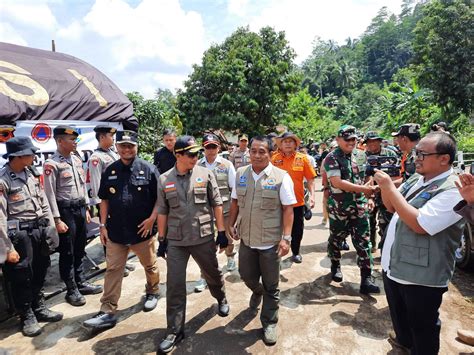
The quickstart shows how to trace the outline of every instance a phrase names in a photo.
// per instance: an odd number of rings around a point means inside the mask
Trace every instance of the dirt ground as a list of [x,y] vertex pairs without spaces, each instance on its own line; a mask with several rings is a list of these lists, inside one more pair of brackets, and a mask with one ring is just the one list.
[[[392,329],[381,277],[380,254],[376,254],[375,278],[382,291],[381,295],[367,296],[359,294],[359,272],[356,265],[354,248],[344,253],[342,259],[344,282],[339,284],[331,282],[329,274],[330,263],[326,255],[328,229],[321,225],[321,208],[319,202],[313,212],[313,217],[306,225],[302,248],[303,264],[292,264],[288,256],[283,258],[281,264],[281,296],[278,331],[279,335],[278,344],[268,348],[261,340],[261,327],[258,315],[248,310],[250,292],[239,278],[238,271],[227,272],[224,266],[227,294],[231,307],[230,317],[222,318],[217,315],[216,303],[207,290],[200,294],[193,293],[195,282],[199,277],[199,269],[192,259],[188,265],[187,286],[188,294],[187,303],[186,339],[175,349],[174,354],[190,353],[199,354],[305,354],[399,354],[387,341],[388,332]],[[119,304],[119,322],[115,328],[98,333],[92,333],[81,326],[82,322],[98,312],[100,295],[87,296],[87,304],[82,307],[73,307],[64,302],[64,292],[49,299],[48,303],[54,310],[64,312],[64,319],[59,323],[43,324],[43,334],[34,338],[25,338],[19,332],[19,322],[15,317],[0,324],[0,353],[21,354],[43,353],[54,354],[139,354],[154,353],[166,330],[165,304],[166,280],[166,265],[164,259],[159,261],[162,282],[160,299],[157,308],[149,313],[142,312],[142,300],[144,289],[144,272],[137,259],[130,260],[138,268],[124,279],[122,294]],[[474,273],[468,273],[457,270],[448,291],[444,296],[440,317],[442,321],[441,354],[474,353],[474,348],[456,340],[456,331],[460,328],[472,329],[474,324]],[[60,284],[57,269],[57,256],[55,256],[48,281],[48,293],[56,290]],[[88,247],[88,253],[97,261],[103,263],[102,247],[96,241]],[[92,280],[103,285],[103,273]],[[219,255],[219,262],[223,267],[226,262],[224,255]],[[318,201],[322,198],[318,192]]]

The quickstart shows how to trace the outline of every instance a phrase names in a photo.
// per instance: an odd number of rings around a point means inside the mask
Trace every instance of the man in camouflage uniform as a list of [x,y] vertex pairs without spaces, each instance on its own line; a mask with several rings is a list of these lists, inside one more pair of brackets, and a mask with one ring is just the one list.
[[248,146],[248,136],[245,134],[241,134],[238,136],[239,142],[239,146],[233,150],[229,157],[230,162],[234,165],[235,169],[237,169],[243,166],[249,165],[250,163],[250,156]]
[[357,135],[353,126],[344,125],[339,129],[337,139],[338,147],[327,156],[324,162],[324,168],[327,174],[329,185],[329,196],[328,201],[330,234],[328,242],[328,256],[331,260],[331,271],[332,279],[336,282],[341,282],[343,277],[340,267],[341,254],[340,249],[343,240],[350,234],[355,248],[358,254],[357,261],[361,274],[360,292],[364,294],[379,293],[380,289],[371,281],[371,274],[373,263],[371,252],[370,234],[367,207],[367,198],[363,195],[372,196],[375,187],[362,184],[359,174],[359,169],[352,154],[356,144]]
[[416,159],[415,148],[418,143],[420,139],[420,124],[408,123],[400,126],[398,131],[391,134],[397,141],[398,146],[402,152],[401,165],[401,174],[402,176],[399,180],[395,181],[396,186],[400,185],[407,180],[410,176],[414,175],[416,171],[415,162]]
[[[369,200],[369,212],[370,234],[370,238],[372,246],[372,253],[375,253],[377,248],[376,245],[377,214],[378,214],[379,234],[382,240],[385,230],[391,220],[392,214],[384,207],[380,194],[376,192],[375,197]],[[365,153],[367,157],[373,156],[395,157],[398,162],[398,158],[395,152],[389,149],[382,147],[382,142],[383,138],[379,136],[377,132],[370,131],[365,134],[364,140],[366,147]],[[366,176],[366,182],[370,178]]]
[[[220,143],[218,137],[212,134],[206,134],[203,139],[204,152],[205,156],[199,160],[198,165],[205,167],[212,171],[216,178],[223,204],[223,211],[225,222],[226,224],[230,209],[230,201],[231,187],[235,185],[235,178],[236,172],[231,162],[219,156]],[[228,238],[229,243],[225,250],[226,255],[228,260],[226,269],[228,271],[232,271],[236,269],[234,246],[232,238]],[[206,286],[206,282],[202,274],[195,287],[195,292],[200,292],[204,290]]]
[[83,260],[85,253],[87,230],[86,223],[90,223],[89,204],[89,199],[86,186],[86,180],[81,158],[75,154],[79,134],[74,128],[60,125],[53,129],[53,134],[58,150],[44,163],[44,187],[59,235],[59,266],[60,276],[67,286],[66,301],[74,306],[84,306],[86,301],[83,295],[102,293],[102,286],[90,284],[85,280]]

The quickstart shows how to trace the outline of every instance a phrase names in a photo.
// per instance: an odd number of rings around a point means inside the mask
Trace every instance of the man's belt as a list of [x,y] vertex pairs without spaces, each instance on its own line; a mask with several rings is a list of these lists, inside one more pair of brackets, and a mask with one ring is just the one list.
[[19,226],[18,224],[20,230],[26,230],[39,229],[39,224],[37,220],[33,221],[31,221],[19,222]]
[[65,200],[57,201],[58,208],[78,208],[85,207],[86,205],[85,199],[76,199],[72,200]]

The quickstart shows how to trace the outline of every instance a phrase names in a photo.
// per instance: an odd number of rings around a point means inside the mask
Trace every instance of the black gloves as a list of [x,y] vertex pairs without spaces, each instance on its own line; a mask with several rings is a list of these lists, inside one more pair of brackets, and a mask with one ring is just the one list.
[[216,240],[216,245],[218,245],[221,250],[226,248],[228,245],[228,240],[225,231],[218,231],[217,237]]
[[166,238],[161,241],[159,241],[159,245],[157,253],[157,256],[160,257],[166,258],[168,243]]

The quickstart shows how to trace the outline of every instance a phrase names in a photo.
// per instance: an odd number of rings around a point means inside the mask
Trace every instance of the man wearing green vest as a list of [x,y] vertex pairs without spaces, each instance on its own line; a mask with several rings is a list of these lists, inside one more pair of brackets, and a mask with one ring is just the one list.
[[292,179],[286,171],[275,167],[271,164],[272,142],[270,137],[253,137],[250,143],[250,157],[251,165],[242,167],[237,170],[235,186],[232,190],[232,199],[229,219],[227,225],[228,234],[235,240],[241,239],[239,251],[239,269],[240,275],[245,284],[253,292],[248,306],[254,310],[258,309],[263,297],[263,304],[260,318],[263,328],[263,340],[268,345],[274,345],[277,340],[277,329],[279,301],[280,257],[285,255],[289,252],[293,219],[293,205],[296,201]]
[[453,172],[452,165],[456,155],[456,142],[452,136],[443,132],[435,132],[429,134],[418,143],[415,150],[415,158],[416,173],[397,189],[390,177],[384,172],[376,171],[375,180],[380,187],[384,204],[394,215],[388,227],[384,247],[382,251],[382,262],[384,285],[395,334],[390,336],[389,341],[395,346],[410,349],[412,354],[437,354],[439,350],[439,339],[441,324],[438,311],[454,271],[455,259],[455,251],[459,244],[465,222],[452,209],[462,199],[455,184],[458,178]]

